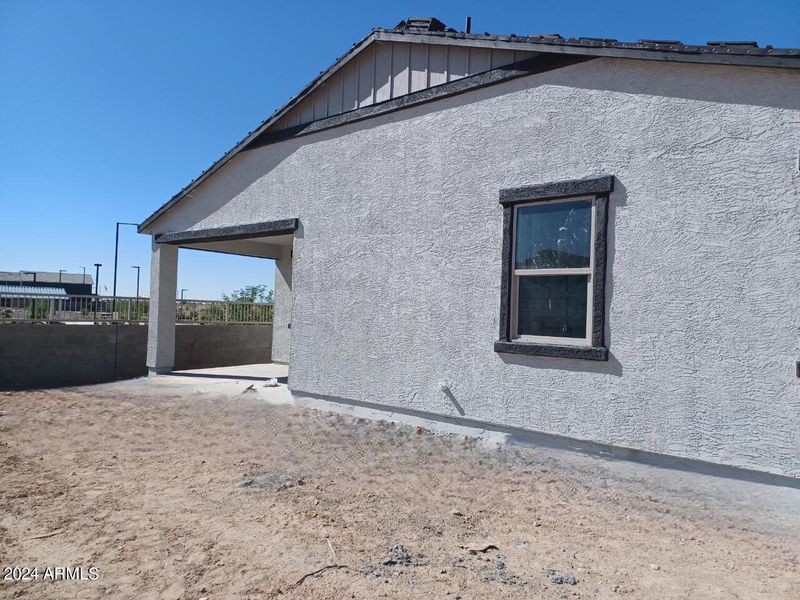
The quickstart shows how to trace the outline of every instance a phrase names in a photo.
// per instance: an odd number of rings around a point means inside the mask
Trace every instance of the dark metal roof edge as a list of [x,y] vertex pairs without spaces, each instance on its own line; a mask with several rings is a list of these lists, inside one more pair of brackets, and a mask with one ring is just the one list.
[[608,38],[592,38],[588,37],[566,38],[554,35],[544,35],[526,36],[481,34],[447,31],[423,31],[377,28],[373,30],[380,38],[388,35],[400,38],[408,36],[438,38],[440,44],[442,39],[470,42],[494,42],[525,46],[530,45],[543,46],[537,50],[548,51],[543,47],[608,48],[657,52],[705,54],[740,56],[754,56],[800,58],[800,48],[775,48],[768,46],[762,48],[751,46],[752,42],[710,42],[706,44],[685,44],[676,40],[641,40],[634,42],[622,42]]
[[329,68],[322,72],[285,104],[274,112],[257,127],[249,132],[221,157],[213,163],[137,226],[138,233],[143,233],[150,224],[195,188],[214,172],[235,157],[244,147],[298,104],[326,80],[376,39],[374,30],[358,42],[354,43],[346,52],[338,57]]
[[[245,136],[220,158],[139,224],[138,232],[142,233],[158,218],[194,189],[209,176],[233,158],[280,118],[304,99],[335,72],[375,40],[391,39],[397,41],[409,36],[419,43],[447,44],[459,41],[474,42],[461,45],[478,45],[482,42],[508,43],[519,49],[554,54],[579,54],[597,57],[627,58],[759,67],[800,68],[800,49],[748,48],[699,46],[601,40],[565,38],[549,36],[482,35],[451,31],[401,31],[376,27],[360,41],[355,43],[328,68],[317,76],[295,96]],[[788,58],[791,62],[787,63],[782,60]],[[716,52],[717,47],[725,50]]]
[[594,57],[560,54],[543,54],[508,65],[407,94],[381,102],[296,126],[271,132],[266,130],[249,143],[243,150],[249,150],[293,138],[312,134],[419,105],[493,85],[521,77],[537,74],[568,66],[589,60]]
[[286,219],[234,226],[163,233],[154,235],[156,243],[175,245],[183,243],[225,241],[258,237],[268,237],[293,233],[298,227],[298,218]]
[[542,36],[533,37],[477,35],[473,34],[438,32],[398,31],[382,29],[375,32],[379,40],[501,49],[529,51],[545,53],[579,54],[600,57],[739,66],[800,69],[800,49],[783,49],[728,46],[702,46],[664,43],[618,42],[610,40],[570,39]]

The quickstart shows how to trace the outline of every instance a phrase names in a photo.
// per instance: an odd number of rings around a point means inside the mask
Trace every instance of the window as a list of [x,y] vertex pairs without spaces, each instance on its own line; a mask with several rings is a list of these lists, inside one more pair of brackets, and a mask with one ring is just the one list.
[[604,344],[605,310],[605,272],[608,196],[613,189],[613,177],[605,177],[554,183],[522,188],[501,190],[500,201],[504,208],[503,269],[500,339],[495,345],[495,351],[601,360],[607,360],[608,354]]
[[565,201],[553,201],[515,206],[513,246],[514,258],[512,286],[512,339],[557,343],[591,345],[591,301],[592,225],[594,210],[592,199],[572,199]]

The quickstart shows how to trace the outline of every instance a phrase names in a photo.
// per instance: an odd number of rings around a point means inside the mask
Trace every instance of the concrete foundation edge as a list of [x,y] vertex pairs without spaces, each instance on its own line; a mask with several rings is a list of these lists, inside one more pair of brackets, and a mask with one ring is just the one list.
[[148,376],[153,377],[153,376],[162,375],[168,374],[172,372],[172,367],[158,367],[156,368],[152,367],[148,367]]
[[515,444],[526,446],[535,446],[577,452],[609,460],[629,461],[662,468],[770,485],[800,489],[800,478],[741,467],[611,445],[491,423],[483,421],[349,399],[295,390],[291,390],[292,399],[297,405],[324,411],[377,421],[381,420],[411,426],[423,427],[435,433],[479,438],[484,445]]

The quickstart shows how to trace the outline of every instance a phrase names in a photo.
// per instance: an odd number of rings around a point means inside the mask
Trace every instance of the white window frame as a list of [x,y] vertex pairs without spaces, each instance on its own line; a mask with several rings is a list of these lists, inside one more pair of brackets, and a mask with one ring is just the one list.
[[[595,260],[596,214],[596,195],[561,198],[552,200],[535,201],[517,204],[513,208],[513,230],[511,244],[511,267],[512,271],[511,284],[511,339],[518,342],[557,345],[582,346],[592,346],[593,322],[593,284]],[[544,204],[551,204],[573,202],[589,202],[591,208],[590,263],[588,267],[582,268],[534,269],[516,269],[517,226],[519,221],[518,216],[518,209],[529,206],[540,206]],[[519,281],[521,277],[534,275],[539,276],[574,275],[587,275],[586,338],[577,338],[546,336],[518,335],[518,325]]]

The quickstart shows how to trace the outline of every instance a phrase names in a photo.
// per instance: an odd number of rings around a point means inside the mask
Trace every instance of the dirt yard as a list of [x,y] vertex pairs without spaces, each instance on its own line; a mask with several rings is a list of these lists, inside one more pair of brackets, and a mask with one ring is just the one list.
[[[110,385],[62,390],[0,394],[0,507],[0,566],[38,567],[38,580],[0,583],[0,598],[332,598],[431,598],[457,600],[497,598],[785,598],[800,599],[800,528],[798,522],[800,491],[611,462],[552,450],[508,446],[492,450],[467,439],[433,435],[414,428],[372,423],[286,406],[269,405],[252,393],[224,396]],[[85,581],[53,581],[42,578],[47,566],[82,566]],[[95,567],[96,580],[89,581],[88,568]]]

